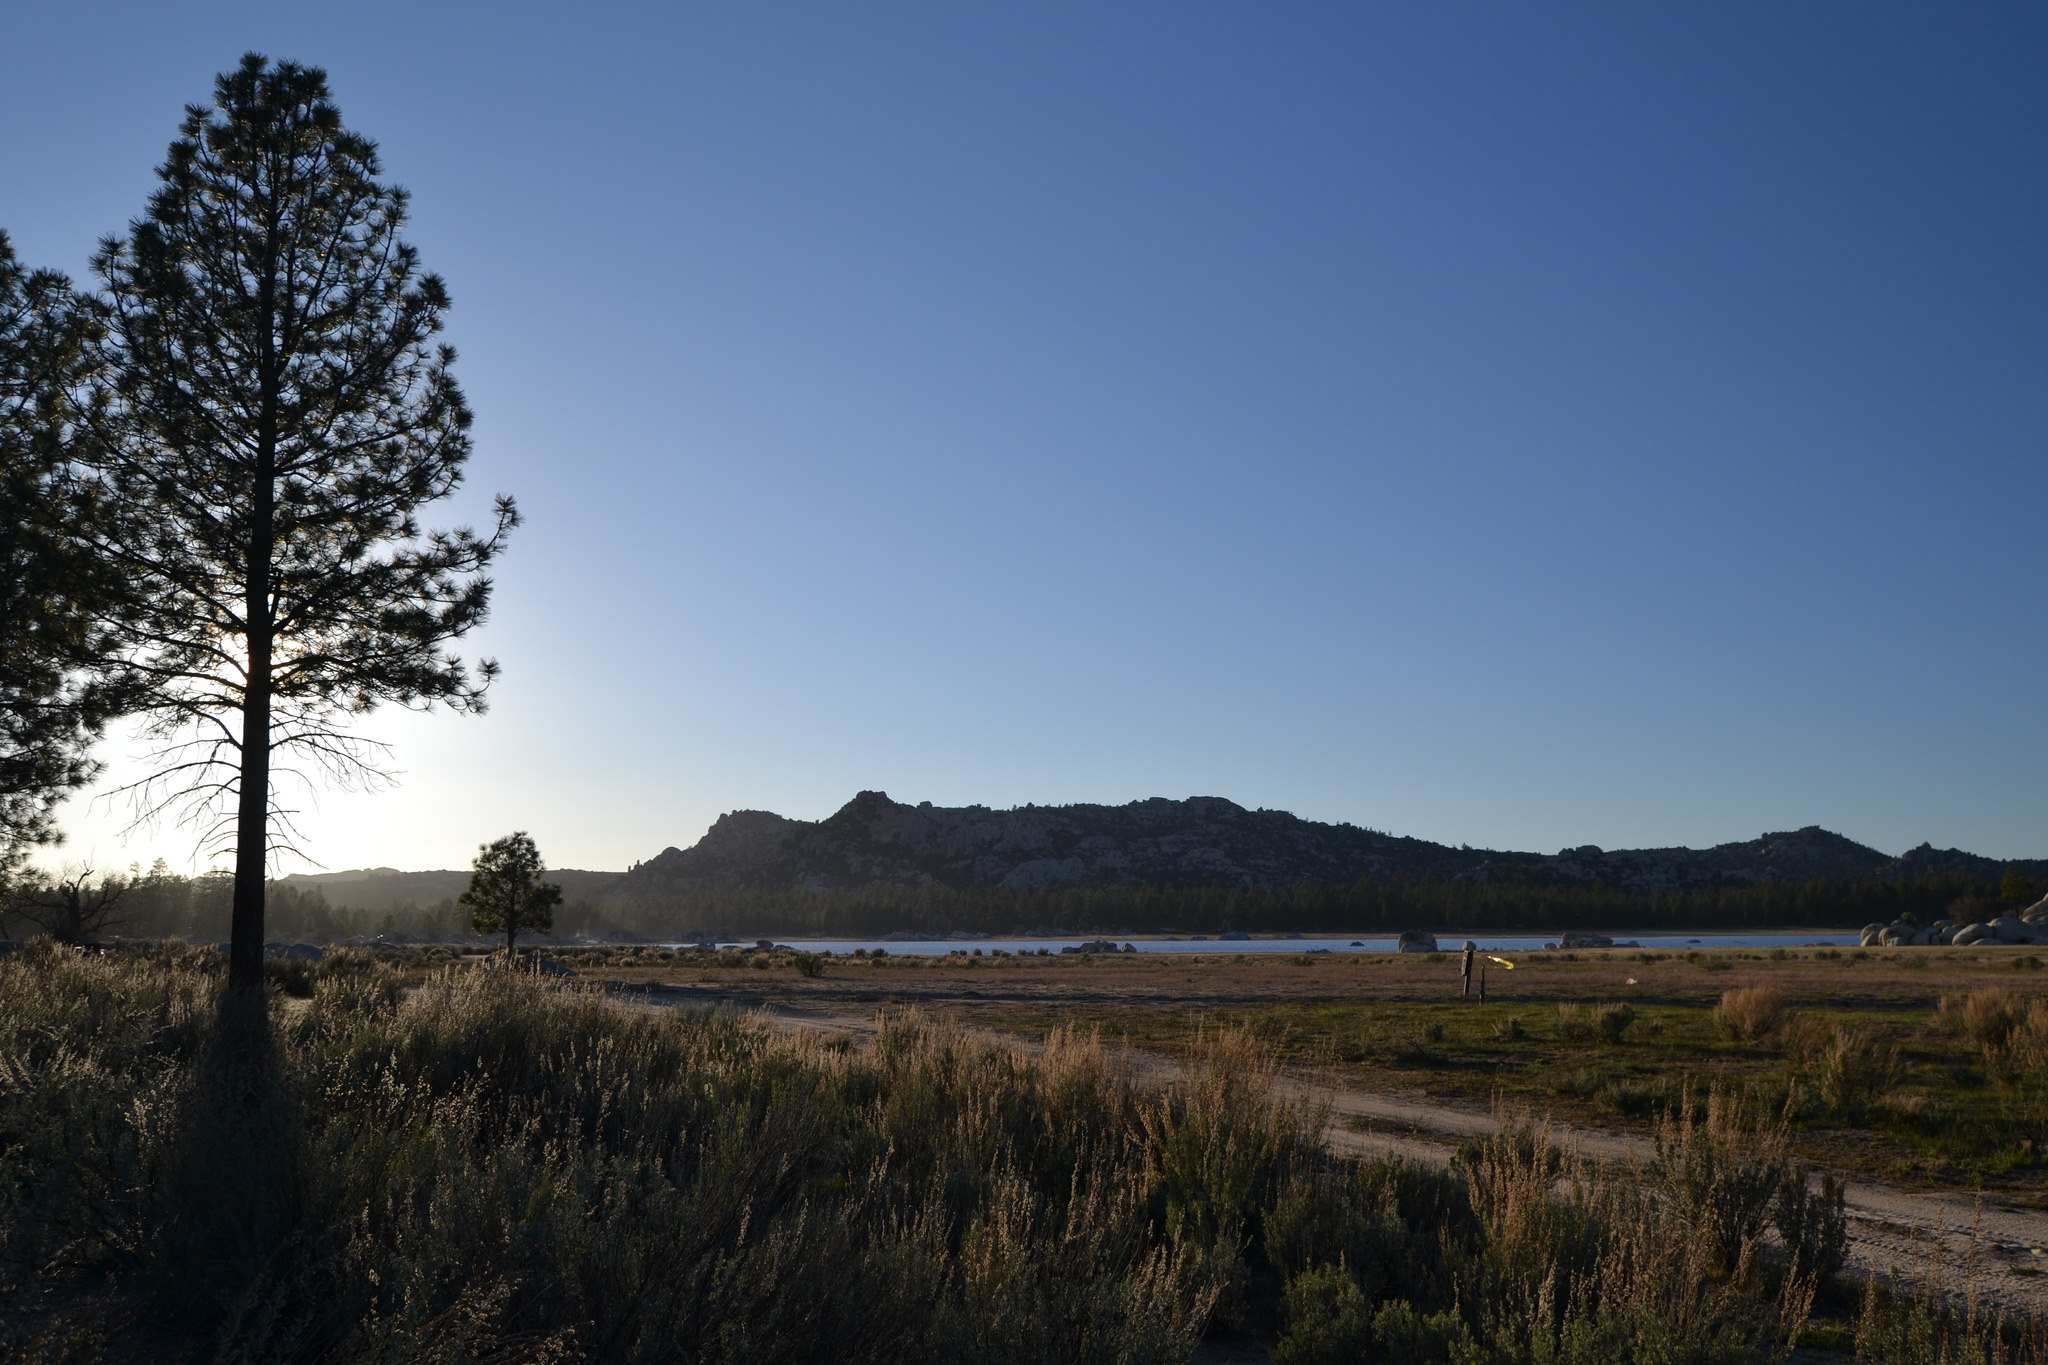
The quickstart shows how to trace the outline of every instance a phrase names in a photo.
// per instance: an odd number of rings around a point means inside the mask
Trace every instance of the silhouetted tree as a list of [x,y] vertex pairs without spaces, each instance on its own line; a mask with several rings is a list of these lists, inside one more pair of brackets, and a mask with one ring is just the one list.
[[230,983],[238,992],[261,988],[266,860],[291,840],[290,811],[276,805],[272,751],[295,751],[332,781],[375,780],[377,750],[351,736],[346,721],[384,701],[479,711],[495,662],[468,669],[444,647],[485,620],[490,583],[483,575],[517,518],[510,498],[498,498],[493,532],[422,532],[416,510],[456,488],[470,448],[471,415],[450,372],[453,350],[435,344],[449,296],[401,237],[408,196],[381,182],[375,144],[344,129],[321,70],[251,56],[216,82],[212,107],[190,107],[145,215],[94,258],[108,312],[112,450],[99,464],[100,486],[118,518],[97,546],[139,588],[147,605],[122,631],[128,659],[147,688],[144,711],[164,746],[158,774],[136,790],[142,818],[178,805],[211,847],[235,849]]
[[552,927],[554,910],[561,902],[560,886],[540,881],[546,872],[534,841],[525,832],[516,832],[480,847],[468,890],[458,900],[471,911],[472,931],[483,935],[505,932],[508,957],[513,953],[517,933],[523,930],[546,931]]
[[93,666],[105,648],[104,632],[95,625],[113,609],[123,584],[82,548],[74,530],[94,514],[90,486],[75,478],[90,391],[96,329],[94,310],[58,273],[23,269],[4,233],[0,233],[0,882],[32,845],[55,842],[52,808],[65,793],[89,781],[99,768],[88,751],[119,698]]
[[102,877],[95,885],[93,869],[88,866],[61,876],[52,884],[17,888],[9,905],[10,916],[27,922],[61,942],[73,944],[93,938],[117,924],[116,907],[130,886],[127,882]]

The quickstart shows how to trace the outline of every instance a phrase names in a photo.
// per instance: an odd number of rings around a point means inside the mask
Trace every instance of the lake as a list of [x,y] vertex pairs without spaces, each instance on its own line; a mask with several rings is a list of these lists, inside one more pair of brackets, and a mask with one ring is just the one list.
[[[879,949],[893,955],[944,955],[952,952],[995,951],[1035,954],[1041,949],[1057,955],[1063,948],[1106,939],[1130,944],[1138,953],[1303,953],[1322,949],[1334,953],[1383,953],[1396,951],[1398,941],[1392,936],[1354,936],[1282,938],[1268,937],[1234,940],[1104,936],[943,939],[908,940],[870,939],[776,939],[775,943],[840,956],[861,949],[871,953]],[[1790,947],[1858,946],[1859,931],[1812,931],[1678,934],[1621,932],[1612,934],[1617,944],[1632,942],[1643,950],[1682,950],[1689,947],[1716,949]],[[1437,934],[1438,943],[1446,952],[1459,950],[1468,937],[1484,952],[1536,952],[1557,941],[1557,934],[1500,934],[1447,932]],[[719,947],[753,947],[756,940],[720,941]],[[671,942],[668,947],[693,946]]]

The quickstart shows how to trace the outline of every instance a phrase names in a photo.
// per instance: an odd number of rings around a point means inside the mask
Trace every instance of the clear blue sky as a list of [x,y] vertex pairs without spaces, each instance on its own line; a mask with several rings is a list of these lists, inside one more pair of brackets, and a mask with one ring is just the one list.
[[[394,792],[322,797],[308,847],[324,865],[462,866],[480,840],[526,827],[555,866],[625,867],[740,807],[818,818],[864,787],[947,805],[1212,795],[1448,841],[1521,848],[1709,843],[1817,822],[1894,852],[1925,839],[2004,856],[2048,856],[2048,545],[2048,21],[2040,7],[1718,6],[107,5],[16,6],[0,52],[0,219],[28,261],[81,273],[94,240],[138,214],[183,106],[248,49],[326,66],[344,114],[415,194],[414,241],[446,280],[479,442],[459,520],[509,490],[530,516],[501,569],[495,618],[473,647],[506,665],[487,718],[375,716],[405,776]],[[122,811],[71,803],[69,857],[190,859],[176,829],[119,841]]]

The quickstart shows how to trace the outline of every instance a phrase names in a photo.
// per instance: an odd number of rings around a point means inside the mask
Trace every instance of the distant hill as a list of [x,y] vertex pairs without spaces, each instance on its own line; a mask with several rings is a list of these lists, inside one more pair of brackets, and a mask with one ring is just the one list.
[[720,891],[765,892],[851,890],[879,886],[998,890],[1156,886],[1269,888],[1305,883],[1452,881],[1550,886],[1599,885],[1634,894],[1756,885],[1767,882],[1906,880],[1958,873],[1990,881],[2013,869],[2034,877],[2048,876],[2048,860],[2001,861],[1924,845],[1896,858],[1815,826],[1701,850],[1682,848],[1606,851],[1589,845],[1551,855],[1456,848],[1353,826],[1306,821],[1283,811],[1248,810],[1222,798],[1152,799],[1121,805],[1028,806],[1006,810],[906,805],[873,791],[860,793],[829,818],[811,823],[756,810],[728,813],[689,849],[671,847],[608,884],[591,886],[592,895],[648,901]]
[[[556,927],[568,934],[863,936],[897,931],[1010,933],[1063,925],[1107,932],[1391,931],[1414,927],[1460,929],[1842,927],[1947,913],[1967,897],[1995,898],[2006,872],[2048,881],[2048,860],[2002,861],[1924,845],[1896,857],[1815,826],[1707,848],[1608,850],[1586,846],[1545,854],[1455,847],[1208,798],[1002,809],[900,804],[881,792],[863,792],[823,821],[801,821],[758,810],[726,813],[690,848],[671,848],[625,872],[555,870],[566,901]],[[288,877],[285,884],[320,892],[330,907],[409,920],[453,901],[469,883],[466,869],[406,873],[379,868]]]

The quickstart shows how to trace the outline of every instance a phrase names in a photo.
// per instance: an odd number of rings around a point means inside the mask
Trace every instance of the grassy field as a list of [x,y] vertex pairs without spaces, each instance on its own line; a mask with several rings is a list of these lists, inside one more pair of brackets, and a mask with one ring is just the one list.
[[[1416,1053],[1385,1072],[1467,1090],[1459,1053],[1624,1059],[1692,1027],[1662,1010],[1713,1013],[1707,997],[1630,1003],[1633,1020],[1605,1042],[1598,999],[1568,986],[1635,969],[1622,961],[1550,961],[1514,974],[1519,996],[1484,1008],[1443,1001],[1445,962],[1011,959],[827,962],[783,952],[678,955],[644,948],[564,952],[577,978],[484,971],[451,948],[273,964],[266,1000],[240,1009],[224,998],[219,955],[170,947],[89,957],[40,943],[0,964],[0,1358],[25,1361],[638,1362],[974,1361],[1177,1365],[1222,1342],[1285,1365],[1363,1360],[1518,1365],[1725,1365],[1790,1357],[1920,1363],[2048,1359],[2039,1330],[1929,1298],[1832,1280],[1845,1244],[1840,1200],[1800,1162],[1787,1128],[1726,1090],[1651,1121],[1657,1157],[1641,1170],[1602,1169],[1520,1123],[1464,1148],[1448,1169],[1334,1155],[1315,1111],[1276,1084],[1282,1060],[1333,1057],[1346,1045]],[[1051,1027],[1035,1049],[957,1025],[941,1012],[1033,1029],[1063,1017],[1184,1046],[1185,1078],[1169,1090],[1144,1089],[1087,1028]],[[633,988],[660,983],[664,999],[886,1014],[866,1039],[776,1030],[728,1010],[638,1007]],[[1547,991],[1584,1011],[1562,1036],[1495,1041],[1493,1028],[1539,1008]],[[1912,966],[1789,959],[1755,964],[1787,973],[1917,972]],[[1728,1050],[1705,1035],[1670,1041],[1667,1070]],[[1634,964],[1678,980],[1734,976],[1681,960]],[[1219,1028],[1231,1010],[1257,1030]]]
[[1783,949],[1677,953],[1624,950],[1513,955],[1515,970],[1489,969],[1486,1004],[1461,1000],[1456,955],[1252,955],[833,959],[808,979],[785,953],[668,954],[654,949],[564,955],[593,975],[623,983],[653,982],[810,1009],[867,1010],[906,1003],[1033,1035],[1079,1023],[1132,1043],[1176,1048],[1205,1030],[1244,1029],[1291,1065],[1315,1069],[1345,1084],[1482,1104],[1504,1096],[1568,1118],[1644,1130],[1689,1089],[1735,1089],[1788,1116],[1795,1147],[1807,1159],[1913,1187],[1983,1188],[2024,1203],[2048,1201],[2048,1057],[2027,1025],[2029,1006],[2048,993],[2043,957],[2029,949]]

